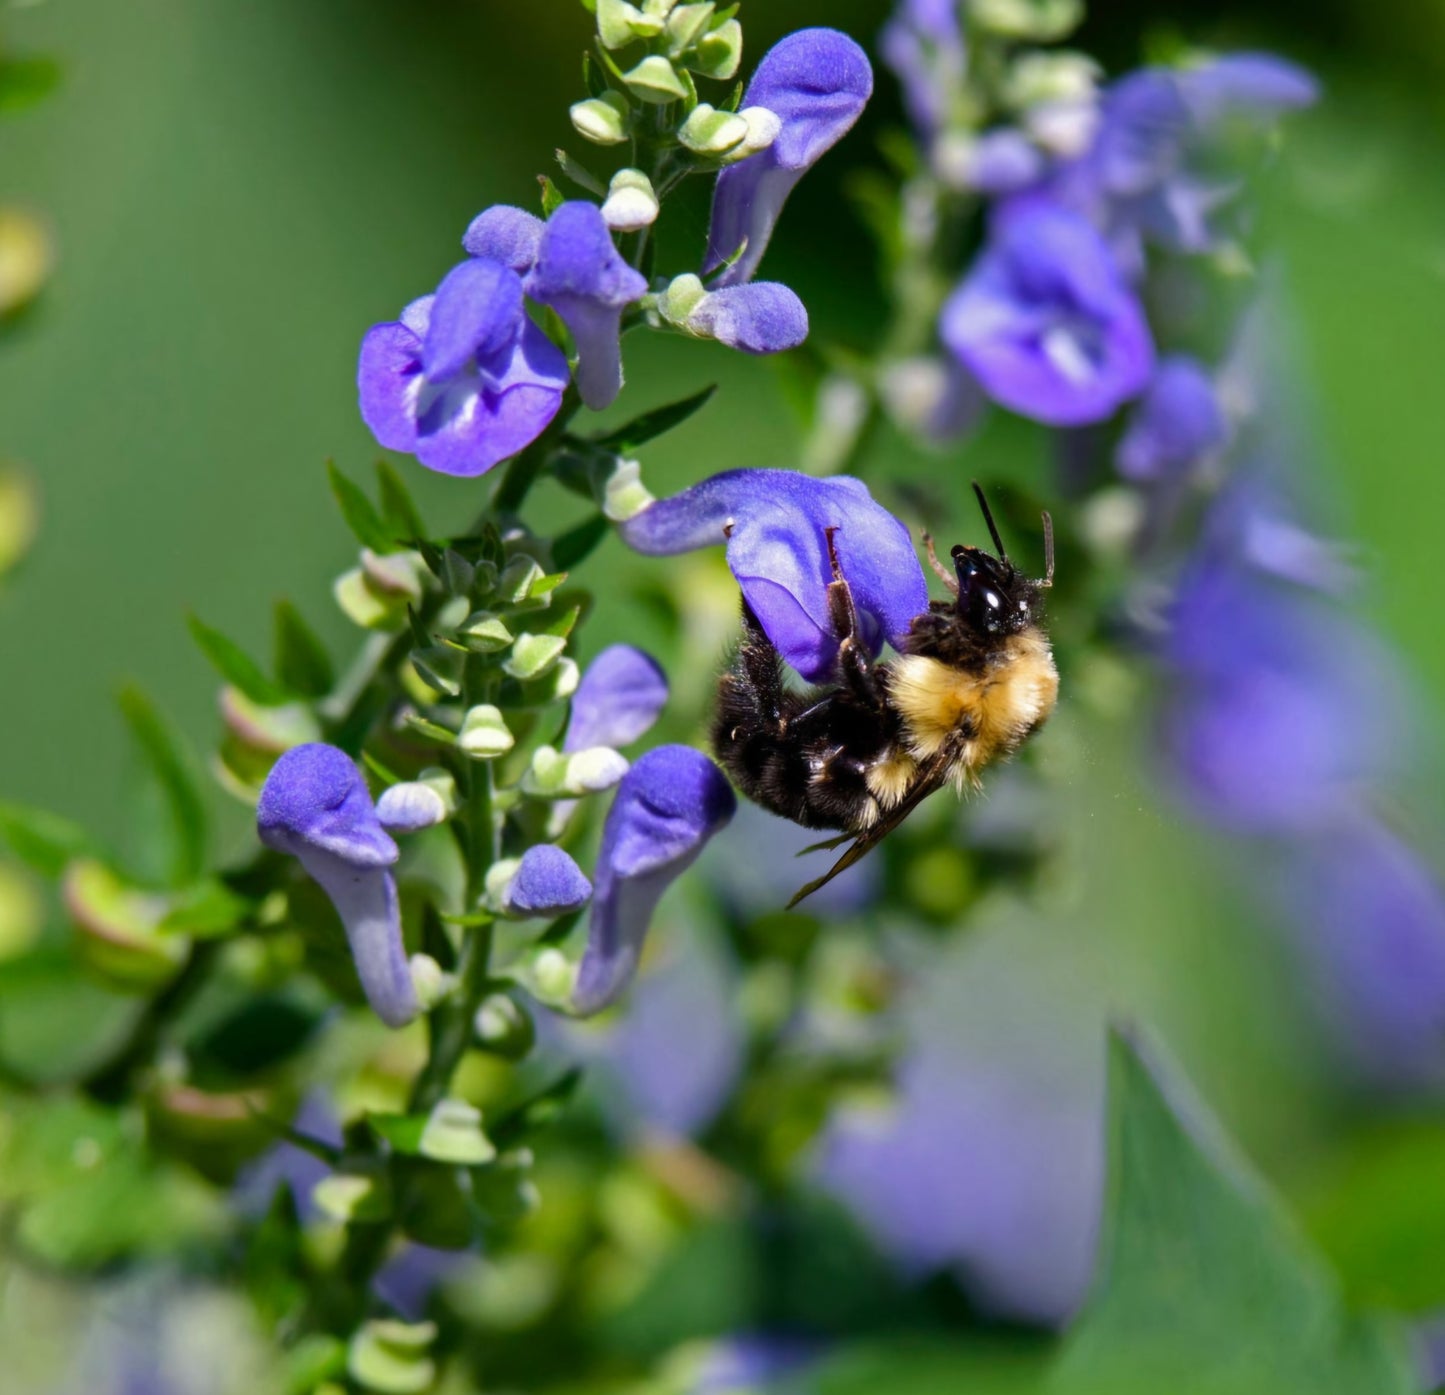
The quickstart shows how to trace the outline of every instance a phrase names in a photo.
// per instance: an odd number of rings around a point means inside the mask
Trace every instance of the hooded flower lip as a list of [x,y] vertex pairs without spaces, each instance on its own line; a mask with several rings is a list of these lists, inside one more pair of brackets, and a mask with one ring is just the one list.
[[395,883],[390,868],[398,859],[399,851],[378,820],[366,783],[352,759],[339,749],[319,742],[294,747],[277,759],[261,791],[257,817],[258,835],[266,846],[295,857],[332,900],[345,929],[362,987],[371,1006],[388,1026],[400,1027],[412,1019],[419,1009],[404,949]]
[[781,469],[743,469],[720,473],[671,498],[654,502],[620,527],[625,542],[644,555],[670,555],[726,541],[728,563],[755,615],[785,660],[807,681],[825,681],[832,675],[838,645],[828,610],[827,588],[832,579],[825,530],[833,528],[840,565],[852,591],[865,644],[876,656],[885,640],[899,647],[914,618],[928,607],[927,586],[906,527],[872,498],[863,482],[844,475],[823,479]]
[[808,313],[799,297],[789,288],[779,283],[759,282],[750,284],[729,286],[704,296],[687,318],[688,328],[701,335],[716,339],[729,347],[753,354],[765,355],[796,348],[806,340],[809,329]]
[[552,844],[538,844],[526,849],[508,885],[504,897],[507,911],[527,917],[552,918],[581,909],[591,898],[592,886],[570,855]]
[[485,210],[472,221],[462,239],[462,245],[470,256],[497,262],[520,274],[525,274],[536,262],[545,225],[541,219],[521,209],[506,205],[496,205]]
[[618,643],[599,652],[584,673],[572,701],[571,715],[562,749],[567,754],[597,747],[621,747],[631,744],[652,727],[666,703],[669,691],[666,677],[658,663],[638,647]]
[[595,411],[614,401],[623,384],[619,337],[622,310],[646,294],[648,281],[624,261],[616,249],[600,209],[587,201],[570,201],[557,208],[543,230],[536,262],[527,278],[526,291],[533,299],[554,309],[566,324],[577,345],[577,387],[584,403]]
[[1145,387],[1154,366],[1154,347],[1141,306],[1121,276],[1105,242],[1084,218],[1043,198],[1025,198],[1000,212],[985,250],[945,305],[940,322],[941,339],[993,399],[1023,415],[1057,426],[1081,425],[1102,420]]
[[1184,355],[1174,355],[1161,359],[1150,386],[1138,404],[1118,448],[1116,460],[1120,475],[1135,482],[1179,477],[1226,444],[1229,427],[1219,396],[1207,370],[1196,360]]
[[427,468],[457,476],[476,476],[525,447],[539,436],[559,410],[569,376],[565,356],[524,314],[520,280],[514,271],[493,261],[472,260],[452,269],[435,294],[409,304],[398,321],[374,326],[363,340],[357,376],[362,417],[383,447],[414,454]]
[[586,945],[571,1006],[580,1016],[595,1013],[615,1002],[634,977],[654,908],[668,886],[692,863],[710,837],[729,822],[736,808],[736,797],[722,772],[705,756],[688,746],[664,745],[644,754],[622,779],[605,822],[595,873],[595,892]]
[[872,70],[862,49],[849,36],[828,28],[809,28],[794,32],[775,45],[758,64],[741,105],[766,108],[779,118],[782,126],[775,141],[766,149],[721,171],[715,187],[706,266],[708,271],[722,265],[746,241],[746,248],[741,258],[718,279],[719,287],[750,281],[764,254],[774,226],[790,191],[806,171],[853,126],[872,93]]
[[1221,57],[1190,69],[1145,68],[1122,78],[1105,95],[1102,120],[1093,149],[1080,166],[1085,183],[1095,183],[1111,205],[1110,220],[1133,226],[1165,246],[1184,252],[1205,252],[1222,241],[1221,216],[1240,190],[1239,162],[1221,159],[1230,136],[1241,131],[1257,134],[1287,112],[1310,106],[1319,94],[1316,82],[1306,71],[1268,54],[1240,53]]
[[945,124],[952,101],[965,76],[966,52],[957,0],[902,0],[879,36],[879,53],[901,83],[905,107],[915,128],[925,136],[932,136]]

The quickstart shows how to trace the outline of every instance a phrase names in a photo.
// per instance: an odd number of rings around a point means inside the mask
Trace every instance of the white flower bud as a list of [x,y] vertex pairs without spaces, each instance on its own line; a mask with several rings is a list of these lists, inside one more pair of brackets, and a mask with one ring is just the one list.
[[484,704],[471,708],[465,715],[457,741],[458,748],[471,759],[492,759],[503,755],[514,746],[515,738],[508,728],[499,709],[495,705]]
[[640,513],[654,501],[654,497],[642,482],[640,461],[619,458],[604,485],[602,509],[604,516],[611,522],[624,522]]
[[678,57],[695,44],[706,32],[715,12],[716,6],[713,0],[704,0],[704,3],[690,3],[672,7],[665,28],[668,51],[673,57]]
[[640,9],[626,0],[597,0],[596,8],[599,34],[604,46],[609,49],[621,48],[638,38],[650,38],[662,32],[664,21],[663,17]]
[[511,654],[502,665],[503,670],[511,676],[524,681],[542,676],[564,653],[567,641],[565,636],[525,633],[518,636],[513,645]]
[[438,962],[429,955],[419,953],[411,956],[408,965],[414,991],[422,1012],[429,1012],[448,997],[456,987],[456,977],[444,971]]
[[656,303],[657,311],[666,322],[678,328],[686,328],[689,316],[708,294],[700,277],[693,273],[685,273],[675,278],[658,298]]
[[632,94],[640,101],[651,104],[660,105],[688,97],[688,90],[667,58],[656,55],[651,55],[641,60],[634,68],[623,74],[623,80]]
[[604,146],[620,144],[628,139],[627,129],[630,109],[626,100],[619,92],[609,91],[602,96],[574,103],[569,109],[570,120],[578,133],[593,144]]
[[659,203],[649,177],[640,170],[625,168],[615,173],[610,182],[608,196],[601,209],[604,220],[613,232],[634,232],[651,225],[658,217]]
[[743,109],[738,115],[747,124],[748,133],[741,143],[727,154],[723,163],[731,164],[769,148],[776,140],[781,131],[781,119],[766,107],[754,106]]
[[721,156],[741,145],[750,132],[749,123],[739,114],[721,111],[706,103],[699,103],[678,130],[678,139],[682,145],[696,154],[714,157]]

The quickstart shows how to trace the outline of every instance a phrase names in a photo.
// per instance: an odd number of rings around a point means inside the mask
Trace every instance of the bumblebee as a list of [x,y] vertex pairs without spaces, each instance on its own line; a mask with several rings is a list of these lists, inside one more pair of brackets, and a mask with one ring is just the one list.
[[973,486],[997,555],[969,545],[952,548],[953,573],[939,562],[930,536],[922,535],[930,565],[953,594],[914,618],[897,659],[874,663],[861,640],[857,610],[829,528],[826,541],[832,572],[827,605],[838,644],[834,684],[801,691],[786,684],[784,663],[744,597],[741,642],[719,681],[711,741],[718,759],[741,791],[759,805],[807,828],[842,830],[842,836],[822,846],[852,845],[826,874],[801,889],[791,907],[862,858],[933,792],[948,784],[977,786],[981,768],[1014,752],[1050,715],[1057,701],[1058,675],[1043,624],[1043,591],[1052,585],[1054,565],[1051,515],[1042,514],[1046,573],[1041,580],[1024,576],[1009,560],[982,490]]

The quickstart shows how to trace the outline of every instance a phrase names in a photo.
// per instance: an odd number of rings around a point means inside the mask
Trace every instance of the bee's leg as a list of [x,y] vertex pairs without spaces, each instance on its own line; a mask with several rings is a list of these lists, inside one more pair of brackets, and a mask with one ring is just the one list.
[[833,579],[828,588],[828,604],[835,635],[839,640],[838,666],[841,679],[860,701],[877,710],[883,709],[883,697],[873,673],[872,662],[862,642],[858,616],[851,590],[839,564],[834,537],[837,529],[830,527],[825,532]]
[[768,729],[780,734],[786,728],[785,705],[785,688],[780,657],[745,597],[742,602],[743,637],[735,659],[735,670],[745,682],[749,700],[757,717]]

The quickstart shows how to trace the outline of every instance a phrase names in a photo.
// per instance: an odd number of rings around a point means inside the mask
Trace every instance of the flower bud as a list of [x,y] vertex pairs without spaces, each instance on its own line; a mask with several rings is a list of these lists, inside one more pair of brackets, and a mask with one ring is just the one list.
[[0,316],[8,315],[21,308],[39,292],[49,277],[54,258],[52,242],[43,225],[31,215],[11,209],[0,210]]
[[578,133],[591,143],[601,146],[609,146],[622,143],[628,139],[628,127],[630,108],[625,98],[618,92],[608,91],[600,97],[576,102],[569,109],[570,120]]
[[449,773],[439,769],[425,771],[414,781],[398,783],[383,792],[376,805],[377,816],[383,827],[390,833],[404,833],[418,831],[442,823],[457,811],[458,800],[455,782]]
[[362,568],[356,568],[339,576],[333,586],[333,595],[338,605],[350,621],[364,628],[383,631],[401,628],[405,621],[405,601],[393,595],[378,593]]
[[565,636],[524,633],[517,638],[513,645],[511,655],[502,665],[505,672],[511,676],[524,681],[542,676],[564,653],[567,641]]
[[491,653],[507,648],[515,638],[503,620],[493,612],[479,611],[469,617],[459,629],[458,638],[472,651],[478,653]]
[[537,749],[522,782],[524,792],[541,798],[577,798],[611,788],[626,774],[630,763],[620,753],[608,746],[596,746],[570,753],[562,753],[549,745]]
[[602,207],[602,215],[609,228],[615,232],[634,232],[651,225],[658,217],[659,203],[651,182],[642,171],[625,167],[612,176],[608,196]]
[[640,461],[618,458],[603,485],[602,513],[611,522],[623,522],[639,513],[655,500],[642,482]]
[[517,605],[533,598],[534,591],[545,576],[544,570],[531,555],[520,552],[509,559],[496,580],[496,598],[504,604]]
[[457,740],[457,746],[468,757],[475,760],[493,759],[507,753],[515,743],[515,738],[508,728],[499,709],[495,705],[483,704],[471,708],[465,715]]
[[629,90],[638,100],[649,104],[660,105],[688,97],[688,89],[666,58],[651,54],[622,76]]
[[752,106],[743,109],[738,115],[747,125],[748,132],[742,143],[729,152],[722,163],[731,164],[770,148],[781,133],[782,123],[778,115],[764,106]]
[[358,1385],[379,1395],[417,1395],[432,1388],[436,1377],[436,1362],[427,1354],[438,1329],[433,1322],[411,1324],[389,1319],[373,1319],[363,1324],[351,1338],[347,1359],[348,1373]]
[[483,1000],[474,1018],[474,1031],[478,1045],[485,1051],[509,1060],[522,1059],[529,1053],[535,1041],[535,1029],[531,1018],[524,1008],[512,997],[504,993],[493,993]]
[[719,27],[703,35],[696,43],[693,57],[686,63],[689,68],[705,77],[724,80],[731,79],[736,75],[741,61],[743,36],[741,24],[735,19],[729,19]]
[[165,899],[131,888],[101,863],[83,859],[67,866],[61,885],[62,900],[76,928],[78,948],[86,964],[100,976],[125,990],[152,990],[173,978],[188,955],[190,940],[184,935],[166,933],[160,927],[167,908]]
[[609,50],[624,47],[635,40],[653,37],[662,32],[664,25],[663,17],[642,10],[625,0],[597,0],[596,9],[599,35],[604,46]]
[[697,42],[706,32],[715,12],[716,5],[710,0],[703,3],[691,3],[679,5],[673,8],[666,21],[665,30],[668,53],[675,58],[680,56]]
[[407,551],[379,555],[364,547],[361,554],[361,568],[373,589],[383,596],[396,596],[407,602],[415,602],[421,598],[424,578],[427,573],[424,561],[417,552]]
[[[10,463],[0,463],[0,577],[12,569],[27,553],[37,533],[39,521],[38,492],[29,473]],[[0,295],[3,295],[3,269],[0,269]],[[0,259],[4,248],[0,247]]]
[[699,103],[689,115],[678,131],[678,139],[683,146],[696,154],[707,156],[721,156],[741,145],[750,133],[749,123],[739,114],[719,110],[707,103]]
[[563,656],[539,678],[520,685],[520,690],[515,696],[509,695],[509,703],[521,708],[540,708],[568,698],[576,691],[580,680],[580,671],[575,661],[569,656]]
[[575,987],[578,969],[559,948],[548,946],[536,952],[524,969],[528,985],[535,996],[546,1005],[559,1007],[569,1002]]
[[44,924],[45,910],[38,892],[16,869],[0,862],[0,963],[23,954],[30,949],[38,938]]
[[462,1100],[447,1098],[438,1102],[431,1111],[417,1147],[418,1153],[435,1161],[462,1166],[479,1166],[490,1162],[497,1156],[495,1147],[483,1132],[481,1111]]
[[1078,26],[1084,14],[1083,0],[970,0],[969,19],[978,29],[1004,38],[1045,42],[1053,42],[1063,38]]
[[414,991],[421,1013],[429,1012],[452,994],[458,984],[455,976],[446,972],[434,958],[424,953],[416,953],[407,962]]
[[700,277],[693,273],[685,273],[675,278],[657,298],[656,307],[662,318],[675,327],[683,328],[695,307],[706,297],[707,291]]
[[1004,83],[1003,93],[1005,102],[1020,113],[1041,102],[1089,100],[1094,94],[1100,69],[1087,55],[1073,52],[1026,52],[1013,62]]

